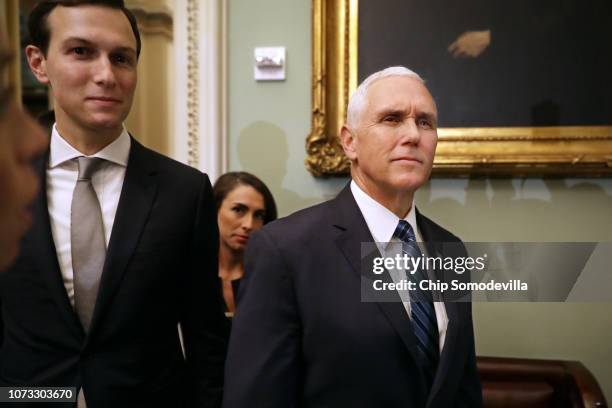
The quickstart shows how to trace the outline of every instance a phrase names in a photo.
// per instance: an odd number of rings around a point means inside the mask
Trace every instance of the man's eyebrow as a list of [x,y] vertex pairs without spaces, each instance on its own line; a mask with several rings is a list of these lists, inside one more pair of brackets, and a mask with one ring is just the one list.
[[134,48],[126,46],[122,46],[117,48],[112,52],[117,52],[130,53],[137,54],[136,50]]
[[418,117],[423,118],[432,122],[437,123],[437,116],[435,113],[431,112],[419,112]]
[[382,118],[386,116],[404,116],[406,112],[402,109],[390,108],[383,108],[378,112],[377,117]]
[[[79,43],[84,44],[88,46],[94,46],[96,45],[92,42],[84,38],[78,37],[69,37],[63,41],[64,44],[71,43]],[[115,48],[114,47],[113,52],[127,52],[136,54],[137,53],[135,48],[128,46],[119,46]]]
[[[405,116],[407,113],[405,109],[395,108],[383,108],[377,113],[377,117],[382,118],[386,116]],[[417,113],[417,117],[424,118],[430,120],[437,121],[437,115],[433,112],[425,111],[421,111]]]
[[69,37],[63,40],[63,42],[64,44],[68,43],[73,42],[83,43],[88,45],[92,45],[94,44],[90,41],[84,38],[78,37]]

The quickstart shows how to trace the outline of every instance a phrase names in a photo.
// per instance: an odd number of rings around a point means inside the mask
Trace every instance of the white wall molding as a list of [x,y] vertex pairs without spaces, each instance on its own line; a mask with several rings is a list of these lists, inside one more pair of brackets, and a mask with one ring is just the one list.
[[189,164],[209,174],[213,182],[227,167],[224,117],[225,105],[224,42],[225,0],[175,0],[175,9],[174,39],[175,47],[175,132],[173,156],[179,160]]

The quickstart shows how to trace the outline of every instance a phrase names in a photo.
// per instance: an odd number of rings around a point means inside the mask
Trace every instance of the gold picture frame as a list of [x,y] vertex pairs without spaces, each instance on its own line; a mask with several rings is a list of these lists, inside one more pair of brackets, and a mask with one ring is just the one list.
[[[612,126],[493,127],[443,128],[438,129],[439,139],[433,171],[433,176],[470,176],[475,175],[498,176],[612,176]],[[315,176],[347,175],[350,165],[337,138],[345,117],[349,95],[357,87],[358,39],[358,0],[312,0],[312,129],[306,140],[307,157],[305,166]]]

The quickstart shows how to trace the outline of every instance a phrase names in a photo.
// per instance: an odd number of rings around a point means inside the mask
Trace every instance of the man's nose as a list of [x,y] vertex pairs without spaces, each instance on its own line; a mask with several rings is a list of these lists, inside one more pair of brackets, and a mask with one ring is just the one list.
[[95,83],[101,86],[109,88],[114,87],[116,83],[115,73],[113,69],[114,68],[112,62],[106,57],[100,57],[95,66],[94,79]]
[[414,118],[408,118],[403,124],[400,128],[402,143],[418,144],[420,140],[420,133],[418,125]]

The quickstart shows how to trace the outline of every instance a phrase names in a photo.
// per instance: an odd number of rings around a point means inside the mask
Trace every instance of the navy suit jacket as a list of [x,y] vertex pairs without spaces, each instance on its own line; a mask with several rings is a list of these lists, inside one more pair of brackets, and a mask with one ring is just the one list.
[[[362,242],[374,241],[348,186],[335,199],[299,212],[267,225],[251,237],[245,257],[245,277],[241,280],[226,366],[224,408],[259,407],[353,407],[482,407],[481,388],[476,369],[472,320],[470,303],[445,303],[449,321],[445,343],[431,392],[427,393],[416,363],[416,347],[408,316],[401,302],[361,302],[360,255]],[[425,242],[461,242],[457,238],[419,213],[417,222]],[[427,247],[430,253],[440,254],[434,244]]]
[[[33,206],[34,225],[23,240],[21,253],[14,266],[0,277],[1,336],[0,341],[0,386],[62,386],[83,387],[89,408],[124,407],[212,407],[220,405],[228,330],[217,276],[218,232],[211,185],[205,174],[151,151],[132,139],[126,174],[109,244],[90,331],[85,333],[69,301],[62,279],[50,226],[45,178],[48,156],[36,163],[42,188]],[[177,328],[180,322],[186,357],[182,351]]]

